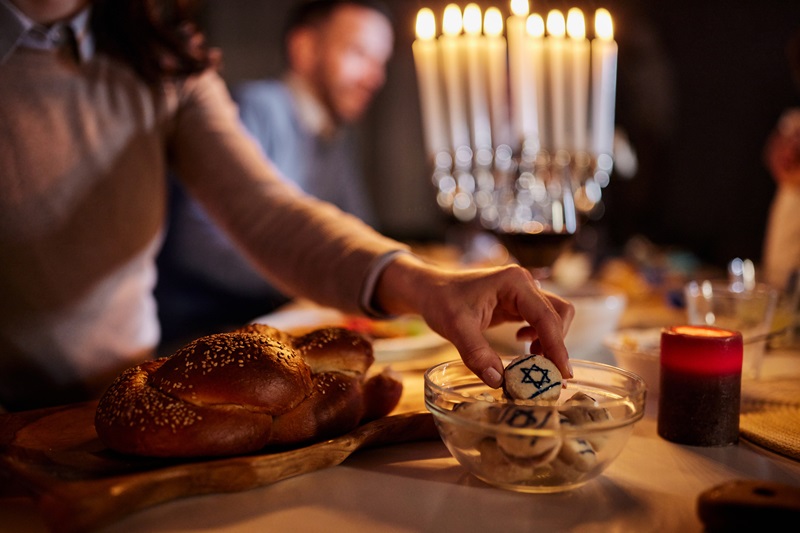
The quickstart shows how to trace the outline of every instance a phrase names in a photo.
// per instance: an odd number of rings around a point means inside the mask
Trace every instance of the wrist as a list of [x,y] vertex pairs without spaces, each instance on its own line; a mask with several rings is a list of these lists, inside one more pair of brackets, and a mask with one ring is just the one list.
[[377,281],[373,297],[373,305],[390,315],[397,315],[418,313],[422,307],[421,296],[427,292],[430,284],[430,266],[417,256],[410,253],[396,254],[393,259],[384,269]]

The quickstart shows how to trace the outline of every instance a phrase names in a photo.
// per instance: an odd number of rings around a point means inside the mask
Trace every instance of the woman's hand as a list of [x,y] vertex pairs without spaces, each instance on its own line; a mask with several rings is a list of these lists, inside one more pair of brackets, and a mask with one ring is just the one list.
[[573,377],[563,339],[575,313],[571,303],[542,289],[529,271],[516,265],[470,270],[447,270],[423,263],[420,259],[409,255],[401,255],[386,268],[379,282],[375,297],[384,310],[392,314],[419,313],[432,329],[453,343],[468,368],[490,386],[496,388],[502,385],[503,366],[498,354],[492,349],[482,332],[491,326],[508,321],[523,321],[529,324],[518,332],[518,338],[532,341],[533,350],[544,355],[553,361],[565,377]]

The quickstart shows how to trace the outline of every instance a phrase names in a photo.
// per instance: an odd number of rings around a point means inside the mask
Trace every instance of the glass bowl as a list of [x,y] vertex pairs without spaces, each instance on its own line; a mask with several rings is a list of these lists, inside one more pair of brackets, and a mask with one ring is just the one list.
[[[442,440],[456,460],[474,476],[491,485],[505,489],[531,493],[549,493],[567,491],[581,486],[600,475],[615,459],[627,443],[635,424],[644,415],[646,386],[641,377],[625,370],[600,363],[580,360],[571,360],[575,377],[567,381],[558,401],[507,400],[501,390],[492,389],[481,382],[460,360],[439,363],[425,372],[425,402],[434,419]],[[508,365],[515,356],[503,356],[503,365]]]
[[604,340],[604,344],[612,353],[617,366],[630,371],[642,377],[647,385],[651,399],[656,397],[659,393],[660,383],[660,347],[661,327],[639,329],[635,328],[623,329],[608,335]]

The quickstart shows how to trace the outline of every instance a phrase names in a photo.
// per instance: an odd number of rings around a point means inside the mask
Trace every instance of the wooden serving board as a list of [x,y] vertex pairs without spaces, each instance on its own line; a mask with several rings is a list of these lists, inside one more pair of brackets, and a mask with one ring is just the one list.
[[63,407],[0,415],[0,483],[21,487],[32,494],[45,521],[53,531],[64,533],[91,530],[153,505],[184,497],[203,494],[240,491],[273,483],[291,477],[340,464],[352,453],[361,448],[439,438],[430,413],[421,412],[392,415],[366,424],[343,436],[305,447],[280,452],[201,460],[152,459],[120,455],[106,448],[99,440],[94,428],[95,401]]

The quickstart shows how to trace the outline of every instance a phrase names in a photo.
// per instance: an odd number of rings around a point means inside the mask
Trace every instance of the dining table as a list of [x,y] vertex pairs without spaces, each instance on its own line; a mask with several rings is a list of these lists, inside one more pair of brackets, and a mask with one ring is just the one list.
[[[774,414],[780,421],[762,424],[766,431],[789,431],[790,449],[770,448],[769,441],[742,434],[737,444],[719,447],[701,447],[676,444],[659,437],[657,430],[657,396],[648,395],[645,413],[617,458],[601,476],[571,491],[543,494],[521,493],[493,487],[470,475],[453,457],[435,432],[421,432],[417,439],[352,450],[337,464],[286,474],[279,480],[233,491],[198,490],[188,495],[177,493],[163,501],[129,510],[117,510],[113,520],[84,523],[79,529],[56,523],[43,510],[41,494],[30,494],[12,477],[3,481],[3,462],[0,466],[0,531],[19,532],[86,530],[108,532],[250,532],[254,531],[351,532],[436,532],[543,531],[547,532],[672,531],[684,533],[705,531],[697,506],[702,495],[711,489],[738,480],[763,483],[800,491],[800,446],[791,450],[791,439],[800,443],[800,348],[782,348],[767,351],[758,382],[742,382],[743,401],[752,390],[761,412]],[[414,353],[393,352],[376,360],[373,371],[389,366],[403,380],[403,394],[392,416],[416,412],[418,417],[429,417],[424,404],[424,372],[436,363],[459,358],[454,346],[446,342],[415,348]],[[595,355],[596,360],[613,364],[608,352]],[[114,499],[113,486],[105,497]]]

